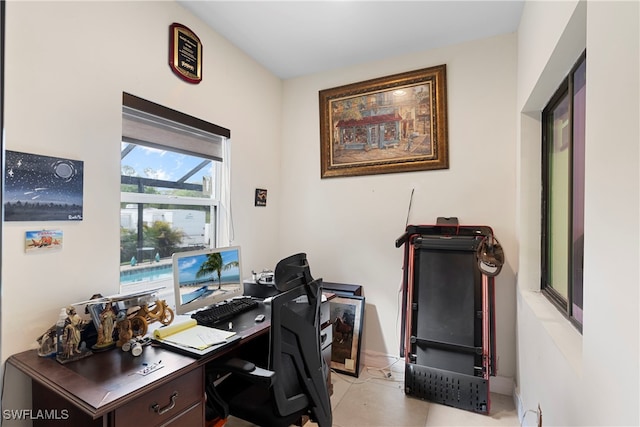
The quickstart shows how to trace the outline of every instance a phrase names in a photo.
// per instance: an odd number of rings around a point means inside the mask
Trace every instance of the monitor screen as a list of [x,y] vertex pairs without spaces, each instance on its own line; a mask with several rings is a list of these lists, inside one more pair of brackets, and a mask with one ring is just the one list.
[[223,247],[187,252],[174,253],[172,258],[173,266],[173,273],[176,307],[177,314],[183,314],[218,303],[227,299],[243,295],[243,286],[240,247]]

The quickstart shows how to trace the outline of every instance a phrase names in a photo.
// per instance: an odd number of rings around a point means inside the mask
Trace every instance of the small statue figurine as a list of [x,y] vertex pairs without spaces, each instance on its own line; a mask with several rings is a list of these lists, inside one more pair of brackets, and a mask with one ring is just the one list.
[[98,342],[91,348],[97,351],[109,349],[115,345],[113,335],[115,327],[116,314],[112,306],[112,302],[107,302],[104,308],[99,315],[100,324],[98,328]]
[[44,357],[54,356],[56,353],[56,326],[52,325],[43,335],[37,339],[38,344],[38,348],[37,352],[39,356]]
[[116,343],[117,347],[121,348],[124,344],[130,341],[133,336],[133,333],[131,329],[131,321],[125,318],[117,323],[119,333],[118,337],[118,341]]
[[60,346],[57,351],[56,358],[59,362],[64,363],[80,359],[93,354],[83,346],[81,348],[81,331],[85,328],[86,324],[77,313],[73,306],[67,306],[66,311],[67,317],[64,321],[64,325],[58,333],[62,335],[58,339],[58,346]]

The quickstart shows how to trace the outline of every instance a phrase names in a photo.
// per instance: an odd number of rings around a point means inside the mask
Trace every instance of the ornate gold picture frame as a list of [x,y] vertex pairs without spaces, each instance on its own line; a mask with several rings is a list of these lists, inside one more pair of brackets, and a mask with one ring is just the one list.
[[321,178],[403,172],[449,168],[448,145],[446,83],[446,64],[319,91],[321,160]]

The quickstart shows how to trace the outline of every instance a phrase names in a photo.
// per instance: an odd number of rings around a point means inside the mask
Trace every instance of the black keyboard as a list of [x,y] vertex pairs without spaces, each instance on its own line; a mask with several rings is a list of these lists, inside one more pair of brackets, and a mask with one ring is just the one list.
[[231,319],[239,314],[250,310],[258,306],[258,301],[250,298],[244,298],[240,299],[233,299],[227,302],[201,310],[191,315],[192,318],[196,320],[198,324],[210,327],[214,327],[214,325],[223,321]]

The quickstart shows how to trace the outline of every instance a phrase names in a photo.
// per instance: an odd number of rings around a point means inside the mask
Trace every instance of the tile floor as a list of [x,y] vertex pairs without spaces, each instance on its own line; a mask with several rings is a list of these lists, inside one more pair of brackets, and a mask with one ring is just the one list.
[[[392,378],[385,378],[382,372],[375,368],[363,368],[358,378],[332,372],[333,394],[331,398],[333,413],[333,427],[375,427],[373,426],[416,427],[449,426],[512,426],[516,427],[520,425],[512,396],[491,393],[491,410],[489,415],[483,415],[405,396],[403,390],[404,382],[402,376],[403,372],[392,371]],[[252,425],[231,417],[225,427],[247,427]],[[316,427],[315,423],[309,423],[305,426]]]

